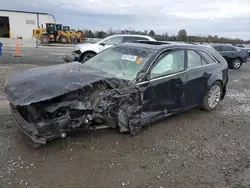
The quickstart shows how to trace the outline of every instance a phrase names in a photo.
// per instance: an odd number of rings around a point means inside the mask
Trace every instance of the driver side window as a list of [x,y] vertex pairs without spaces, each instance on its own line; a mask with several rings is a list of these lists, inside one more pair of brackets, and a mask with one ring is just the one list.
[[120,43],[122,43],[123,37],[118,36],[116,37],[115,37],[108,39],[105,41],[103,41],[107,44],[105,45],[116,45]]
[[169,52],[171,53],[167,52],[163,53],[159,58],[157,63],[153,68],[151,71],[150,76],[151,79],[154,78],[180,72],[184,70],[185,68],[184,63],[185,65],[185,51],[183,50],[178,50],[180,51]]

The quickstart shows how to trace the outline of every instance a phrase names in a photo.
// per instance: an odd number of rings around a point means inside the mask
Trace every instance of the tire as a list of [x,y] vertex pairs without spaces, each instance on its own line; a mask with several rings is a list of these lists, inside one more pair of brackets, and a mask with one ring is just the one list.
[[46,44],[50,42],[50,39],[48,35],[41,35],[40,38],[40,40],[42,44]]
[[233,59],[231,65],[232,69],[239,69],[242,65],[242,60],[238,58],[234,58],[236,59]]
[[91,58],[97,54],[93,52],[87,52],[83,54],[82,55],[80,59],[80,62],[83,63],[90,59]]
[[68,43],[68,41],[67,37],[63,36],[61,36],[59,40],[60,42],[60,43],[64,44]]
[[[221,99],[223,90],[222,86],[220,82],[217,81],[213,83],[209,89],[206,96],[204,97],[200,106],[200,108],[207,111],[211,111],[215,109],[218,105]],[[211,102],[213,101],[214,103]]]

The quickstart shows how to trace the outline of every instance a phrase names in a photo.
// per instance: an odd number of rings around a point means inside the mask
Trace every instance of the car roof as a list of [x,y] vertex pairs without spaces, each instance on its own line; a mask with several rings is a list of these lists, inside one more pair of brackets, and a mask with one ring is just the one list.
[[234,45],[230,44],[211,44],[209,45],[213,47],[218,46],[222,46],[235,47]]
[[109,36],[133,36],[144,37],[148,37],[152,38],[150,36],[146,35],[132,34],[116,34],[112,35]]
[[153,42],[149,41],[149,42],[142,43],[139,41],[137,42],[126,42],[118,45],[121,46],[126,46],[135,47],[151,49],[157,50],[161,50],[175,48],[179,48],[177,47],[184,48],[191,48],[207,50],[208,48],[212,48],[210,46],[200,45],[187,44],[177,43],[171,43],[165,42],[165,45],[163,41],[158,41],[160,42],[155,41]]
[[217,61],[226,63],[226,60],[222,57],[220,53],[212,47],[208,45],[187,44],[177,43],[171,43],[159,41],[144,41],[144,43],[141,43],[141,41],[137,41],[133,42],[128,42],[122,43],[113,47],[121,46],[128,47],[132,47],[148,49],[152,49],[157,51],[157,53],[162,52],[160,51],[175,49],[179,47],[180,48],[184,48],[196,50],[202,50],[208,53],[216,59]]
[[141,37],[146,38],[152,40],[156,41],[155,40],[155,39],[150,36],[146,35],[131,34],[113,34],[115,35],[111,35],[105,38],[106,39],[119,36],[124,37],[124,36],[133,37]]

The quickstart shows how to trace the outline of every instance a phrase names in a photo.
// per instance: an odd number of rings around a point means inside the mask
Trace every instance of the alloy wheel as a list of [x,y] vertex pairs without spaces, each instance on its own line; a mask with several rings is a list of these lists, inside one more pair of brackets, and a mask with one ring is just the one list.
[[218,104],[220,100],[221,94],[221,89],[219,85],[216,85],[212,86],[212,87],[209,92],[208,100],[208,104],[210,107],[211,108],[215,108]]
[[237,59],[237,61],[236,59],[233,63],[233,67],[236,69],[238,69],[241,65],[241,61]]

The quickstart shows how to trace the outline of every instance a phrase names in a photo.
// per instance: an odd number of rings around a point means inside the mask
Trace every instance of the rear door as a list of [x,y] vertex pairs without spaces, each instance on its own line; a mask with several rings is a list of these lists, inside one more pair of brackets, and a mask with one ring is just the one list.
[[187,73],[185,70],[185,50],[176,50],[174,51],[167,51],[162,53],[155,62],[148,73],[149,80],[149,84],[144,93],[144,102],[148,109],[145,109],[145,111],[150,111],[162,116],[166,116],[180,111],[184,108],[185,102],[185,94],[187,79]]
[[214,68],[208,66],[211,66],[213,62],[208,62],[207,58],[201,56],[201,52],[199,55],[198,51],[189,49],[188,51],[187,49],[187,70],[188,78],[186,96],[186,104],[188,108],[191,108],[198,105],[206,94],[207,90],[207,84],[208,80],[213,73]]

